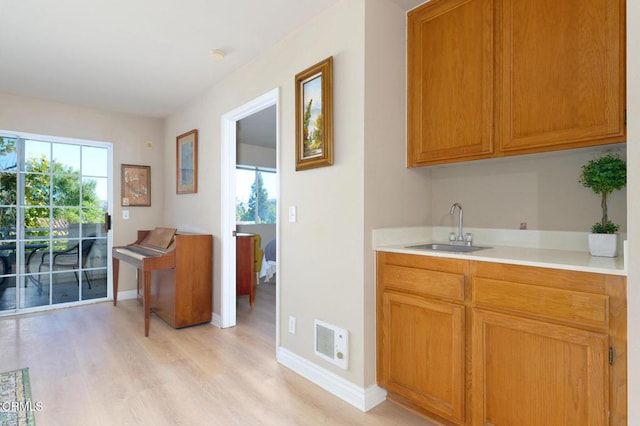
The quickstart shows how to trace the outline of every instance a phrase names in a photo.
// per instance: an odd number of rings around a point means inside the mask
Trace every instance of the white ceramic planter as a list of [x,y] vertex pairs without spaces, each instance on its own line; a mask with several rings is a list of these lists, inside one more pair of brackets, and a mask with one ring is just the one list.
[[617,245],[618,234],[594,234],[592,233],[588,235],[589,247],[590,252],[592,256],[609,257],[616,257],[618,244]]

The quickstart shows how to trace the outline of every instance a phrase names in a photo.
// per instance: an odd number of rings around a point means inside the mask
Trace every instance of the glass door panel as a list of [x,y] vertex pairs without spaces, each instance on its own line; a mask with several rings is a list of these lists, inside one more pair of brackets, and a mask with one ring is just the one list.
[[104,226],[104,217],[108,210],[109,163],[110,148],[76,143],[0,137],[0,177],[2,184],[0,195],[0,312],[104,298],[108,297],[107,278],[108,239]]
[[17,280],[16,267],[17,235],[17,195],[18,191],[17,168],[17,138],[0,137],[0,256],[0,310],[16,310],[16,284]]

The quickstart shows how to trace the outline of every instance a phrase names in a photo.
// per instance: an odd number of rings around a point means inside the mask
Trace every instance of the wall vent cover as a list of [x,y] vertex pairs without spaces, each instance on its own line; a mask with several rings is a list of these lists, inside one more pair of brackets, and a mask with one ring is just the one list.
[[348,332],[345,330],[318,320],[314,320],[315,327],[314,338],[314,350],[316,355],[346,370],[348,365]]

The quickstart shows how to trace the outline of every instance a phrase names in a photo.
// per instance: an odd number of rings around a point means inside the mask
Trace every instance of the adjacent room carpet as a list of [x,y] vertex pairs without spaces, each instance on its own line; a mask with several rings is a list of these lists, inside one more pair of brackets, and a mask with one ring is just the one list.
[[0,425],[5,426],[28,426],[35,425],[34,411],[36,410],[36,406],[31,399],[31,395],[28,368],[18,369],[0,374]]

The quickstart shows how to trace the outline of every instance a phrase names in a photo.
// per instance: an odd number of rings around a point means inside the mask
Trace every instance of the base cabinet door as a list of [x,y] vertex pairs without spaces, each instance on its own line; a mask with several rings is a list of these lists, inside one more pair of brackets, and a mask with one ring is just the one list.
[[464,423],[464,361],[465,345],[464,306],[400,293],[385,291],[383,295],[383,314],[381,363],[382,383],[388,390],[408,399],[417,405],[437,414],[457,424]]
[[502,314],[473,309],[472,364],[473,424],[503,426],[608,425],[608,335]]

